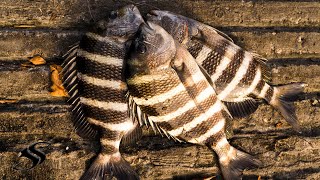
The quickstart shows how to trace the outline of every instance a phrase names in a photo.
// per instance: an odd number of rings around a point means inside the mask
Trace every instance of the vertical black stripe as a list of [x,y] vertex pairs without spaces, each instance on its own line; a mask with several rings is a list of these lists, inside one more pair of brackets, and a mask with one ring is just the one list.
[[[205,120],[189,131],[186,135],[187,137],[194,138],[199,137],[204,134],[215,126],[219,121],[223,120],[220,112],[217,113]],[[222,128],[222,131],[224,131],[224,128]]]
[[270,86],[267,91],[264,99],[268,102],[270,102],[274,92],[273,88]]
[[220,63],[227,50],[227,48],[230,44],[229,40],[223,39],[216,43],[216,46],[211,46],[212,52],[209,53],[208,56],[202,63],[203,68],[206,70],[209,75],[211,75],[215,73],[217,67]]
[[99,120],[102,122],[115,123],[119,123],[124,122],[127,120],[128,114],[127,112],[116,111],[112,110],[106,110],[101,108],[90,106],[83,104],[83,106],[84,112],[86,116],[94,119]]
[[201,113],[199,112],[197,107],[194,107],[177,117],[167,122],[159,122],[156,124],[160,127],[161,127],[167,131],[171,131],[171,130],[179,128],[188,123],[192,121],[197,117],[200,116]]
[[79,72],[83,73],[81,74],[86,74],[93,77],[98,78],[110,80],[110,79],[117,80],[125,81],[125,79],[123,71],[123,66],[118,66],[102,64],[91,60],[84,57],[77,57],[77,64]]
[[187,49],[191,55],[195,58],[196,58],[201,50],[202,50],[203,44],[196,40],[194,40],[190,41],[191,42],[187,45],[188,47]]
[[133,97],[137,97],[139,98],[144,97],[149,98],[147,97],[152,97],[166,92],[174,88],[180,84],[181,83],[178,78],[173,78],[169,76],[167,75],[169,74],[164,74],[164,77],[160,79],[155,79],[152,81],[144,83],[135,84],[135,81],[140,81],[139,77],[132,79],[130,79],[128,80],[132,82],[128,84],[128,88],[130,93]]
[[256,62],[254,61],[250,61],[250,63],[247,71],[243,78],[241,79],[240,84],[251,85],[257,73],[258,67]]
[[[125,57],[125,51],[124,46],[123,44],[123,48],[121,48],[118,46],[117,46],[115,41],[111,40],[109,41],[111,42],[100,41],[92,38],[86,35],[81,39],[80,44],[80,48],[88,52],[101,55],[106,56],[116,57],[122,59]],[[110,37],[105,37],[106,39]]]
[[262,80],[264,79],[260,79],[260,80],[255,89],[254,92],[255,95],[259,95],[261,92],[261,91],[263,88],[265,84],[266,83]]
[[239,71],[239,67],[240,67],[243,61],[245,53],[245,51],[241,49],[239,49],[236,53],[231,60],[231,61],[226,68],[225,70],[224,68],[222,75],[218,78],[216,82],[219,83],[230,83],[235,76],[238,71]]
[[110,102],[121,102],[125,103],[126,101],[126,100],[125,96],[127,91],[125,90],[113,89],[105,87],[98,86],[88,83],[84,81],[80,80],[79,82],[80,92],[81,96],[84,97],[93,99],[101,101]]

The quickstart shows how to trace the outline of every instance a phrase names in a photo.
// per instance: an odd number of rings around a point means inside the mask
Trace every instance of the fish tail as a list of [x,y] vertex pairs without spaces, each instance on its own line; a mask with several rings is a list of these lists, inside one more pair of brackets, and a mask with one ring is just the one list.
[[233,155],[228,154],[228,156],[226,157],[219,157],[220,166],[222,173],[223,176],[225,180],[234,180],[241,179],[243,170],[248,169],[256,168],[260,166],[261,166],[262,163],[258,160],[256,159],[252,156],[246,153],[236,149],[232,147],[229,148],[233,150]]
[[278,110],[279,110],[282,115],[288,123],[292,125],[292,126],[297,132],[301,132],[298,122],[293,101],[293,98],[296,98],[298,94],[302,93],[306,84],[304,83],[292,83],[292,84],[277,86],[272,87],[273,89],[273,93],[270,99],[269,104],[271,105]]
[[88,170],[84,173],[80,179],[81,180],[100,180],[111,179],[114,177],[118,179],[119,180],[137,180],[140,178],[137,174],[126,160],[124,160],[119,152],[112,154],[104,154],[100,153],[91,165]]

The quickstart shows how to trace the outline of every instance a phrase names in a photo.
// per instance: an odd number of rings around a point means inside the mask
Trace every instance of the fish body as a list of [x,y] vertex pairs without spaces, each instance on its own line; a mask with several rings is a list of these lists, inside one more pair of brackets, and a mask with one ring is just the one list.
[[139,11],[134,5],[128,5],[118,10],[111,12],[108,20],[103,20],[98,22],[94,30],[85,34],[77,47],[71,49],[63,64],[63,84],[67,90],[70,96],[68,101],[71,105],[72,118],[76,131],[80,136],[88,138],[99,138],[101,145],[101,149],[99,154],[86,172],[82,175],[81,179],[85,180],[96,179],[110,179],[114,177],[118,179],[139,179],[138,176],[129,164],[122,157],[119,151],[120,142],[126,136],[134,131],[138,123],[133,121],[129,116],[126,94],[127,94],[127,87],[124,74],[125,62],[128,48],[128,44],[140,25],[143,21]]
[[291,124],[295,130],[300,131],[293,102],[288,99],[296,96],[304,90],[305,83],[296,83],[280,86],[275,86],[268,83],[271,78],[270,71],[266,64],[266,60],[255,54],[245,50],[233,43],[232,39],[223,33],[210,26],[204,24],[189,18],[166,11],[153,10],[147,16],[148,21],[153,22],[161,26],[166,30],[177,40],[186,47],[195,59],[198,65],[202,67],[209,76],[218,95],[218,98],[226,104],[231,114],[237,117],[243,117],[255,111],[257,107],[257,103],[256,99],[263,99],[280,112],[287,122]]
[[148,24],[143,24],[138,38],[135,42],[134,49],[130,58],[127,62],[128,66],[128,73],[127,82],[130,93],[135,103],[140,107],[142,112],[148,115],[148,119],[157,126],[157,129],[172,138],[196,144],[206,145],[215,151],[218,156],[221,169],[225,179],[240,179],[242,170],[246,168],[252,168],[257,166],[261,163],[251,156],[232,147],[228,142],[225,133],[226,120],[230,117],[222,102],[217,97],[216,93],[203,74],[193,58],[186,49],[179,44],[162,28],[155,24],[148,22]]

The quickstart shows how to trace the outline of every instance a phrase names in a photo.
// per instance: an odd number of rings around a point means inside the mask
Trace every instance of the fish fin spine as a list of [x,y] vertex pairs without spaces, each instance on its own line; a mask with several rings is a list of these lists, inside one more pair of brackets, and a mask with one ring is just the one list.
[[138,180],[139,176],[138,175],[126,160],[124,160],[119,152],[112,154],[99,154],[86,172],[81,176],[80,180],[94,180],[111,179],[114,177],[118,179],[119,180]]
[[65,59],[61,66],[62,66],[62,70],[59,75],[62,75],[62,82],[64,87],[68,93],[70,97],[67,101],[69,103],[72,110],[71,114],[71,118],[73,123],[74,128],[77,134],[81,137],[87,139],[94,140],[99,138],[99,132],[95,126],[89,123],[85,117],[84,116],[82,104],[78,102],[79,100],[80,95],[79,91],[78,86],[79,81],[77,69],[77,54],[79,47],[78,43],[75,45],[63,56]]
[[255,99],[251,98],[247,98],[242,101],[235,102],[223,101],[224,105],[226,105],[227,108],[232,116],[233,117],[240,118],[245,117],[251,114],[256,111],[258,107],[258,103]]

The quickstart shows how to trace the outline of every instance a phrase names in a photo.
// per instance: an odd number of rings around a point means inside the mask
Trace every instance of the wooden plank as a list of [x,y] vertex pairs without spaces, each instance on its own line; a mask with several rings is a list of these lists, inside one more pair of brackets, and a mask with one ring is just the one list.
[[[231,144],[253,155],[263,162],[263,166],[258,169],[244,171],[244,178],[256,178],[260,176],[264,179],[273,179],[296,178],[303,179],[312,177],[314,174],[319,173],[319,167],[320,163],[318,147],[320,145],[320,141],[318,137],[313,137],[293,135],[287,136],[279,136],[266,133],[254,136],[235,137],[231,140]],[[139,174],[142,179],[161,179],[184,178],[188,176],[206,174],[213,177],[218,171],[215,158],[212,152],[207,147],[175,143],[171,141],[157,137],[145,137],[132,146],[122,150],[125,158]],[[10,174],[10,177],[46,177],[47,175],[42,173],[45,171],[49,173],[52,179],[58,179],[65,175],[65,179],[78,179],[85,169],[85,163],[94,156],[94,151],[98,151],[98,146],[92,144],[79,139],[73,140],[62,139],[54,142],[51,148],[45,151],[48,155],[46,161],[34,169],[26,172],[13,171],[11,167],[17,159],[17,153],[29,144],[22,145],[17,143],[16,147],[9,151],[4,152],[0,152],[0,160],[7,162],[0,170],[0,177],[4,177]]]
[[[84,141],[75,134],[66,116],[61,113],[53,113],[64,109],[58,105],[58,110],[39,113],[34,110],[34,106],[28,106],[30,110],[20,114],[14,111],[10,113],[0,113],[1,122],[7,123],[6,127],[12,130],[0,133],[1,139],[0,158],[1,162],[5,162],[0,169],[0,177],[20,178],[25,177],[48,177],[43,172],[47,172],[53,180],[63,177],[67,179],[78,179],[83,172],[89,160],[99,148],[97,142]],[[313,177],[318,177],[320,161],[318,148],[320,144],[319,133],[320,123],[317,119],[320,115],[319,106],[310,106],[309,99],[296,103],[298,117],[303,129],[302,134],[295,133],[279,114],[266,105],[261,105],[257,111],[247,118],[233,120],[234,135],[230,140],[232,145],[253,155],[263,162],[263,166],[255,170],[244,171],[244,178],[256,178],[260,176],[265,179],[275,178],[279,179],[288,178],[298,178],[303,179]],[[134,145],[121,149],[125,157],[140,175],[141,179],[160,179],[183,178],[204,175],[204,177],[217,175],[218,170],[215,158],[212,152],[205,147],[178,143],[144,132],[145,136]],[[12,170],[12,166],[17,159],[18,152],[29,145],[40,140],[52,142],[52,147],[45,151],[48,155],[46,161],[31,171],[24,172]],[[20,124],[26,123],[27,131],[14,133],[13,129]],[[16,111],[23,109],[17,106]]]
[[[67,51],[69,46],[80,40],[81,36],[92,25],[92,19],[97,20],[106,17],[109,11],[127,3],[123,0],[119,1],[103,0],[75,0],[71,1],[55,0],[42,1],[38,0],[31,1],[27,0],[2,0],[0,4],[0,89],[0,173],[0,179],[78,179],[90,163],[90,160],[99,149],[99,143],[81,139],[74,132],[64,98],[54,98],[49,95],[50,79],[49,64],[62,62],[61,55]],[[242,47],[271,59],[269,63],[272,67],[272,84],[284,84],[303,80],[310,85],[306,89],[307,94],[299,97],[299,101],[295,102],[298,118],[302,128],[302,134],[295,133],[279,113],[266,104],[260,105],[257,111],[248,117],[232,120],[234,135],[229,141],[232,145],[253,155],[263,162],[263,166],[258,169],[244,171],[244,179],[282,179],[320,179],[320,161],[319,157],[320,101],[319,97],[320,69],[319,59],[320,55],[319,33],[320,19],[320,2],[310,1],[237,1],[173,0],[148,0],[146,5],[138,6],[143,13],[158,7],[188,16],[210,24],[227,33]],[[132,146],[121,148],[125,157],[142,179],[188,179],[213,176],[218,172],[216,160],[212,152],[205,147],[178,143],[154,135],[150,130],[144,130],[145,137]],[[45,151],[48,155],[46,161],[31,171],[16,171],[12,169],[19,151],[31,144],[40,140],[52,142],[52,146]],[[34,54],[40,54],[48,61],[47,65],[22,69],[21,64]]]
[[[267,58],[273,59],[274,58],[320,58],[320,32],[276,32],[272,31],[240,31],[226,32],[234,39],[236,44],[249,51],[255,52]],[[2,30],[0,33],[0,60],[25,60],[36,54],[41,54],[45,59],[61,58],[62,55],[67,52],[71,45],[77,42],[81,39],[81,35],[85,32],[76,31],[38,30]]]
[[68,51],[69,47],[80,40],[81,36],[79,31],[70,31],[48,30],[0,30],[0,59],[5,60],[25,60],[35,55],[35,54],[39,54],[46,59],[56,57],[60,57]]
[[[24,141],[33,136],[38,136],[42,133],[43,138],[48,138],[48,133],[50,138],[55,132],[61,136],[67,137],[73,134],[73,129],[68,110],[68,105],[63,103],[53,103],[49,104],[41,103],[31,103],[27,102],[4,107],[0,107],[0,134],[4,136],[12,135],[11,141],[18,135],[24,136],[19,139],[15,139],[18,141]],[[245,118],[239,119],[234,119],[231,123],[235,133],[242,136],[254,136],[258,134],[269,133],[278,136],[283,136],[286,134],[295,134],[290,126],[278,112],[266,104],[261,104],[256,112]],[[313,131],[315,131],[317,127],[320,127],[320,123],[317,118],[320,117],[320,110],[319,112],[320,104],[318,103],[310,103],[310,100],[304,100],[295,102],[297,116],[305,134],[311,135]],[[154,134],[146,130],[145,135],[150,136]],[[315,132],[314,136],[318,136],[319,132]]]
[[[301,27],[318,27],[320,24],[320,14],[319,10],[320,6],[320,2],[297,2],[283,1],[277,2],[259,1],[255,2],[249,1],[228,1],[224,0],[220,1],[214,1],[196,0],[198,1],[186,0],[181,1],[179,0],[147,0],[144,5],[139,1],[135,1],[141,5],[139,7],[143,13],[156,8],[176,12],[199,20],[215,26],[266,27],[272,26]],[[10,0],[5,0],[0,3],[0,26],[8,26],[23,27],[27,26],[34,27],[47,27],[54,28],[63,27],[67,28],[72,27],[80,27],[87,26],[94,17],[95,20],[107,17],[107,13],[119,6],[130,3],[130,1],[122,0],[118,1],[104,0],[80,0],[68,1],[58,0],[42,1],[38,0],[36,1],[22,0],[18,1]]]
[[45,65],[41,66],[38,66],[30,68],[25,68],[18,64],[13,64],[14,67],[10,67],[9,68],[10,64],[5,63],[9,70],[0,70],[0,99],[10,99],[18,101],[22,100],[43,101],[54,101],[58,99],[63,100],[60,98],[52,97],[49,93],[50,88],[51,84],[50,79],[50,71],[49,67]]
[[[50,72],[49,67],[45,65],[41,66],[37,66],[32,68],[23,68],[18,64],[5,63],[5,66],[3,70],[0,70],[0,84],[4,84],[0,88],[0,100],[30,101],[39,101],[46,102],[65,101],[67,98],[54,97],[49,94],[51,84],[50,79]],[[320,65],[290,65],[286,66],[275,66],[272,70],[272,84],[287,84],[293,82],[304,82],[309,85],[305,88],[305,92],[311,93],[315,93],[320,91]]]
[[305,92],[319,92],[320,90],[320,65],[294,65],[286,67],[282,66],[277,66],[272,69],[272,83],[277,84],[282,84],[290,82],[303,82],[308,84],[309,85],[305,88]]

